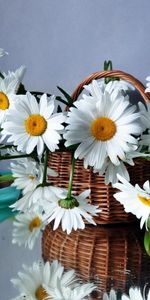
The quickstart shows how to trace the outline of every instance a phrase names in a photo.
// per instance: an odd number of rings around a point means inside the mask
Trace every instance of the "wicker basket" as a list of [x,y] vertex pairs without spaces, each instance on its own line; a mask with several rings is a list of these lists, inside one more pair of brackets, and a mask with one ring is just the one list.
[[58,259],[63,264],[66,269],[72,268],[76,270],[79,277],[85,280],[93,281],[97,284],[99,293],[102,294],[105,290],[110,290],[111,286],[116,289],[120,289],[124,291],[129,282],[138,286],[140,280],[141,262],[142,252],[139,239],[139,234],[136,228],[130,227],[128,225],[120,227],[116,226],[111,227],[101,226],[94,227],[89,225],[87,225],[85,229],[81,231],[72,232],[70,235],[66,235],[59,227],[57,231],[52,231],[51,225],[48,225],[43,233],[42,244],[42,252],[44,261],[51,261],[54,259]]
[[[110,185],[105,185],[104,181],[104,177],[97,174],[94,174],[92,168],[84,169],[82,160],[77,160],[75,168],[75,172],[73,186],[73,190],[74,194],[78,194],[82,191],[86,189],[91,189],[91,193],[89,201],[93,204],[99,205],[102,210],[98,217],[94,218],[97,224],[106,224],[127,222],[135,220],[131,214],[126,214],[122,205],[112,197],[116,190]],[[68,186],[69,177],[71,160],[71,153],[67,152],[57,152],[49,154],[49,166],[58,172],[59,176],[54,178],[50,178],[52,183],[57,186],[67,188]],[[144,101],[150,101],[150,93],[145,94],[145,89],[141,82],[132,76],[121,71],[104,71],[102,72],[98,72],[91,75],[81,82],[72,95],[73,100],[75,101],[83,90],[83,86],[90,83],[94,79],[99,79],[104,77],[111,76],[118,77],[129,82],[138,90],[142,97]],[[131,178],[131,183],[133,184],[138,183],[141,187],[145,181],[150,177],[150,162],[143,159],[135,159],[135,166],[133,167],[128,166],[128,170]]]

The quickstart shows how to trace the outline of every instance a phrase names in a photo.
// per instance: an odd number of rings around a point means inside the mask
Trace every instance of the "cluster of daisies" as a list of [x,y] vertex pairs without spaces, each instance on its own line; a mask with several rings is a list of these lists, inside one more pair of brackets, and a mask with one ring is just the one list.
[[142,293],[140,289],[141,288],[135,287],[130,287],[129,291],[129,295],[124,294],[120,297],[122,298],[118,297],[117,296],[117,292],[113,289],[111,289],[109,294],[105,293],[104,292],[103,299],[104,300],[118,300],[116,299],[125,300],[150,300],[150,289],[148,292],[146,297],[146,295],[145,291],[146,285],[143,291],[143,295]]

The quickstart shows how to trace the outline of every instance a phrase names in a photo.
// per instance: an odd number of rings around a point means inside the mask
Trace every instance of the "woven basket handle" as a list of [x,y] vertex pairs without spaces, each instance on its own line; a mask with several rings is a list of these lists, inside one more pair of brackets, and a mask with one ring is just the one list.
[[126,81],[127,81],[133,85],[139,92],[145,101],[148,102],[150,101],[150,93],[145,93],[145,88],[143,84],[137,79],[131,75],[122,71],[118,70],[113,70],[109,71],[104,71],[96,72],[87,77],[79,84],[75,90],[72,95],[72,98],[75,102],[81,93],[84,88],[84,84],[85,85],[89,84],[92,80],[97,79],[108,77],[117,77]]

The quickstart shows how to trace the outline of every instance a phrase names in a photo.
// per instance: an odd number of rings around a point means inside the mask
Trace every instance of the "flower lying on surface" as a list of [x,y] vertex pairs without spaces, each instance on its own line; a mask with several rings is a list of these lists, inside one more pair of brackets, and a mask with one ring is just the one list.
[[131,212],[132,213],[139,219],[141,219],[140,226],[142,228],[145,222],[146,224],[150,213],[150,182],[146,181],[143,186],[142,190],[137,183],[134,187],[126,180],[122,177],[118,175],[118,178],[121,183],[117,183],[113,185],[116,188],[120,190],[121,191],[114,194],[115,199],[119,201],[122,205],[123,203],[124,208],[127,213]]
[[45,219],[45,215],[36,210],[34,211],[35,210],[28,212],[19,214],[15,217],[15,221],[13,223],[14,226],[12,234],[13,237],[12,242],[13,244],[17,243],[19,246],[24,245],[30,249],[33,249],[35,242],[39,235],[41,230],[44,229],[47,223]]
[[59,188],[54,188],[56,189],[55,193],[56,197],[53,201],[48,201],[46,206],[45,202],[46,213],[48,216],[48,221],[50,222],[54,220],[54,229],[55,231],[58,227],[60,223],[61,223],[63,231],[67,231],[67,234],[70,234],[72,230],[83,229],[85,228],[85,222],[84,224],[83,218],[93,225],[97,225],[94,221],[92,216],[97,216],[97,213],[101,212],[101,209],[100,209],[96,206],[89,204],[86,198],[90,195],[90,190],[87,190],[83,192],[78,196],[72,196],[68,198],[67,197],[67,190],[63,190]]
[[9,134],[8,142],[13,142],[17,146],[17,150],[30,154],[36,146],[37,148],[38,155],[42,154],[44,150],[44,143],[48,148],[52,152],[58,149],[58,144],[61,138],[59,131],[60,132],[64,128],[62,124],[66,118],[62,113],[53,114],[54,110],[54,101],[55,97],[52,95],[49,101],[46,94],[42,95],[39,104],[35,97],[28,92],[26,95],[22,95],[16,96],[17,102],[14,108],[9,110],[9,112],[6,123],[5,121],[2,126],[3,130],[2,132],[3,138],[7,137]]
[[122,296],[121,300],[150,300],[150,290],[148,293],[147,297],[144,295],[142,295],[140,288],[134,287],[136,288],[131,287],[129,290],[129,296],[126,295],[122,295]]
[[142,129],[139,120],[140,114],[135,112],[137,106],[130,106],[128,98],[121,95],[116,96],[115,100],[111,102],[111,94],[106,92],[102,94],[96,81],[92,82],[94,93],[90,96],[85,96],[82,100],[74,102],[75,108],[71,108],[66,122],[69,124],[66,128],[67,132],[63,135],[66,140],[65,144],[68,148],[69,145],[79,144],[75,152],[75,158],[84,158],[84,167],[92,166],[96,169],[101,169],[107,157],[108,157],[114,165],[119,165],[119,159],[124,159],[126,153],[132,150],[137,143],[137,139],[132,135],[140,135]]
[[[24,272],[19,272],[18,275],[19,278],[11,280],[15,287],[19,289],[20,296],[15,298],[14,300],[22,299],[21,297],[25,296],[23,299],[32,300],[45,300],[58,299],[56,294],[60,294],[63,291],[68,288],[73,290],[72,293],[76,294],[75,289],[77,285],[77,279],[74,270],[64,272],[64,268],[58,261],[54,261],[50,264],[49,262],[44,263],[40,263],[34,262],[32,266],[30,267],[23,265]],[[85,289],[86,287],[88,293],[95,289],[94,285],[90,284],[83,285],[83,292],[81,283],[79,290],[82,296],[83,294],[87,295]],[[61,300],[65,299],[70,300],[75,300],[75,298],[72,299],[63,298]],[[53,296],[48,292],[51,291]],[[76,298],[76,300],[78,299],[80,300],[80,298]],[[78,292],[78,287],[77,290]]]
[[[44,167],[43,164],[39,164],[34,160],[31,158],[24,158],[22,159],[17,161],[17,163],[11,163],[11,171],[14,177],[15,178],[13,184],[12,182],[12,186],[16,186],[18,189],[22,189],[22,193],[25,194],[30,191],[33,191],[38,185],[42,183],[43,177],[43,171]],[[48,175],[51,176],[58,176],[58,174],[54,171],[52,169],[48,168]]]
[[106,293],[103,294],[103,300],[117,300],[117,296],[115,290],[111,289],[109,295]]

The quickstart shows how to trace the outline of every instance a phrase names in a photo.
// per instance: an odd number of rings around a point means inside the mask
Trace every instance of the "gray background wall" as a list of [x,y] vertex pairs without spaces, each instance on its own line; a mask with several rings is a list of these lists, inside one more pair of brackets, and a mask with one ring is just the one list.
[[[0,60],[0,68],[3,70],[14,70],[22,64],[26,65],[27,71],[24,82],[28,90],[38,90],[56,93],[56,85],[61,86],[69,92],[73,90],[79,81],[92,72],[102,69],[104,59],[109,59],[113,60],[114,68],[124,70],[138,77],[141,81],[145,82],[145,77],[150,74],[150,0],[41,0],[12,0],[0,0],[0,46],[9,52],[9,56]],[[11,231],[12,223],[9,221],[0,225],[0,299],[5,300],[11,299],[16,294],[9,282],[10,278],[15,276],[16,272],[20,270],[22,262],[29,263],[40,256],[40,242],[32,252],[11,245]]]

